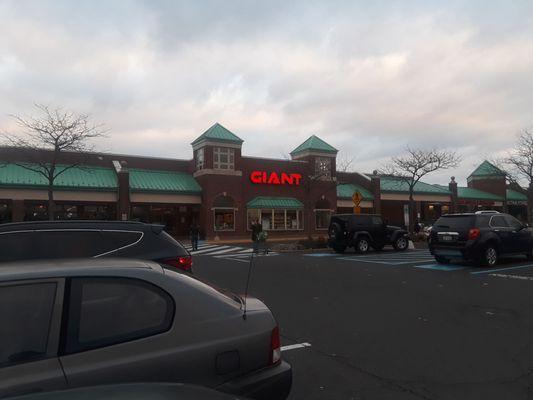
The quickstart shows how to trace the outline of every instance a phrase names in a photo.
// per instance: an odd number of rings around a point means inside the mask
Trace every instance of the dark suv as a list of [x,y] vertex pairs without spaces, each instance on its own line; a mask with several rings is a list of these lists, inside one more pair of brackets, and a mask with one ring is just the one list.
[[371,247],[376,250],[380,250],[386,245],[391,244],[395,250],[400,251],[406,250],[409,244],[407,231],[399,227],[386,225],[380,215],[372,214],[338,214],[331,217],[329,229],[329,239],[328,244],[336,253],[343,253],[349,247],[353,247],[358,253],[366,253]]
[[510,215],[496,212],[479,212],[475,213],[451,214],[440,217],[433,226],[429,239],[429,248],[438,263],[448,264],[452,259],[460,259],[473,262],[481,266],[491,266],[496,265],[500,256],[517,254],[526,255],[529,259],[533,259],[533,230]]
[[0,225],[0,262],[39,259],[119,257],[143,259],[155,261],[166,266],[192,272],[192,260],[188,251],[178,242],[166,233],[161,225],[146,224],[138,222],[106,221],[41,221],[35,222],[8,223]]

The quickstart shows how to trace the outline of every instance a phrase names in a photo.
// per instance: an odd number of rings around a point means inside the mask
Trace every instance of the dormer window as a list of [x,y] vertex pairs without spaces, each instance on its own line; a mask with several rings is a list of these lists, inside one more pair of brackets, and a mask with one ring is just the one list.
[[326,157],[317,157],[315,160],[315,174],[320,178],[331,178],[331,159]]
[[234,170],[234,148],[218,147],[213,147],[213,168],[223,170]]
[[205,161],[204,154],[204,148],[201,148],[196,151],[196,170],[201,170],[205,168],[204,159]]

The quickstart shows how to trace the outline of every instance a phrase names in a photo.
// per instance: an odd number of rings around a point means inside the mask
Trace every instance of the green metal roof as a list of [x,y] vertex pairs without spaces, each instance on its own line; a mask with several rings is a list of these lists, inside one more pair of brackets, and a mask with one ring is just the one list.
[[467,187],[458,187],[458,198],[461,199],[485,200],[498,201],[503,201],[504,199],[500,196],[490,193],[476,189]]
[[[409,185],[404,179],[395,177],[385,176],[381,176],[380,182],[381,192],[386,192],[409,193]],[[450,191],[446,188],[436,185],[428,184],[420,181],[415,184],[414,193],[419,193],[441,195],[449,195]]]
[[353,194],[358,191],[363,196],[363,200],[373,200],[374,198],[373,194],[365,188],[361,186],[356,184],[349,183],[347,184],[339,184],[337,187],[337,197],[343,199],[351,199]]
[[505,176],[506,174],[505,172],[491,163],[485,160],[471,173],[469,177],[484,176]]
[[315,135],[313,135],[310,137],[296,148],[289,154],[293,155],[307,151],[315,151],[335,154],[339,151]]
[[522,201],[527,202],[527,197],[526,195],[522,193],[511,189],[507,189],[506,192],[507,200],[510,201]]
[[294,198],[278,197],[256,197],[247,203],[247,208],[250,209],[301,209],[305,206],[298,200]]
[[201,188],[192,175],[183,172],[150,170],[140,169],[129,169],[129,174],[130,190],[133,192],[165,192],[180,193],[197,194],[201,193]]
[[227,129],[218,123],[216,123],[212,126],[200,136],[190,144],[194,145],[201,142],[209,140],[213,141],[229,143],[238,144],[242,144],[243,140]]
[[[117,179],[115,172],[112,168],[108,168],[92,166],[79,166],[67,169],[57,177],[54,183],[54,188],[61,190],[83,190],[112,191],[117,190],[118,186]],[[36,169],[40,167],[36,164],[32,164],[28,163],[18,165],[12,163],[0,164],[0,186],[37,189],[46,188],[48,184],[47,179],[39,173],[25,168],[21,165],[24,165]],[[60,171],[68,167],[65,165],[56,165],[57,170]]]

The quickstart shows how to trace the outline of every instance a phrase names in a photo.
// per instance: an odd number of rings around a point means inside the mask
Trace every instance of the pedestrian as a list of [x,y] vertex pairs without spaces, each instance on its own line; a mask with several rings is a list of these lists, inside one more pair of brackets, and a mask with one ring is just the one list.
[[192,251],[194,251],[198,250],[198,243],[199,239],[200,231],[198,224],[194,221],[190,229],[190,237],[192,249]]
[[256,253],[258,252],[259,233],[262,231],[262,226],[257,219],[254,219],[251,226],[252,232],[253,251]]

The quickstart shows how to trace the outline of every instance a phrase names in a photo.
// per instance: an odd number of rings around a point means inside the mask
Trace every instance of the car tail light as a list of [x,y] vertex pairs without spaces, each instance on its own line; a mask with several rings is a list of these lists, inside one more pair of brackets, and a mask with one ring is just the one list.
[[281,348],[279,331],[279,327],[277,326],[272,330],[271,335],[271,351],[269,363],[271,365],[275,364],[280,361],[281,357]]
[[477,228],[473,228],[469,230],[468,239],[469,240],[476,240],[480,235],[480,230]]
[[189,255],[185,256],[179,256],[175,258],[171,258],[163,260],[162,263],[166,264],[166,265],[186,271],[191,271],[192,265],[192,257]]

